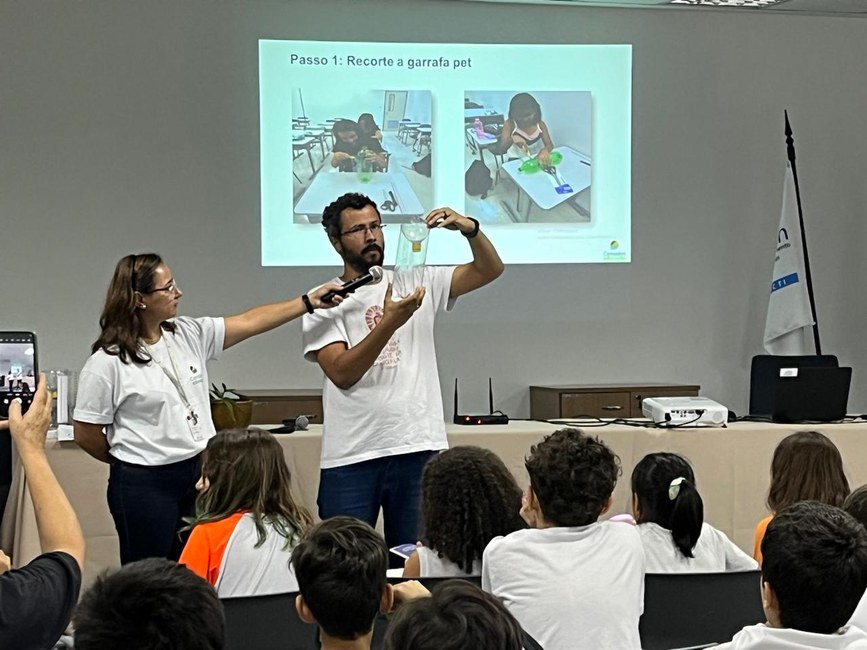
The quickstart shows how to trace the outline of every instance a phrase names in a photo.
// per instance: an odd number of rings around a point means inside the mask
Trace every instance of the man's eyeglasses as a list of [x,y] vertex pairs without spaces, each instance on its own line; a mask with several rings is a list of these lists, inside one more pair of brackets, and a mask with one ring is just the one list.
[[151,294],[157,292],[175,293],[179,293],[180,289],[174,280],[171,280],[166,286],[159,288],[153,289],[149,291],[143,293]]
[[374,236],[387,226],[387,224],[379,223],[375,223],[367,225],[359,225],[340,233],[340,236],[360,236],[369,230]]

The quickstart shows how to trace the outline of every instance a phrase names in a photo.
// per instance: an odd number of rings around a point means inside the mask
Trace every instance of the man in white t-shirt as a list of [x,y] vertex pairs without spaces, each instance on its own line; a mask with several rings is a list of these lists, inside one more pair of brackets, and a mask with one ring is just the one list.
[[[474,260],[455,267],[426,267],[419,286],[401,301],[392,296],[393,273],[387,270],[381,283],[361,286],[336,309],[307,314],[303,320],[303,348],[306,359],[318,362],[325,374],[323,397],[324,423],[318,503],[320,518],[349,514],[373,525],[383,508],[386,540],[389,546],[416,541],[421,469],[430,457],[447,446],[433,335],[435,314],[450,309],[456,298],[487,284],[503,273],[503,263],[476,221],[447,208],[437,208],[426,216],[427,227],[459,231],[468,241]],[[322,222],[331,243],[344,262],[341,283],[356,278],[383,262],[384,244],[381,219],[376,204],[365,195],[344,194],[325,209]]]
[[867,530],[854,518],[839,508],[813,501],[804,501],[777,512],[769,524],[761,545],[763,561],[761,591],[767,623],[745,627],[730,642],[716,647],[729,650],[758,650],[763,649],[786,650],[867,650],[867,632],[847,624],[867,587]]
[[493,539],[484,551],[482,565],[482,587],[500,599],[529,634],[548,650],[583,648],[626,650],[640,648],[638,625],[643,608],[645,562],[640,538],[634,526],[625,523],[596,520],[611,507],[612,495],[620,470],[619,459],[604,443],[576,429],[561,429],[531,448],[526,466],[530,479],[522,513],[531,528]]

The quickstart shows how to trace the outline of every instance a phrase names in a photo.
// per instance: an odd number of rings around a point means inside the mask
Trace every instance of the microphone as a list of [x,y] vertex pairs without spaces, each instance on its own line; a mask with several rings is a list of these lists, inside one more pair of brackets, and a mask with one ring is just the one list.
[[345,282],[340,289],[327,292],[320,298],[324,302],[331,302],[336,295],[345,296],[350,293],[352,293],[358,288],[364,285],[372,282],[377,283],[383,278],[383,269],[379,266],[372,266],[367,273],[355,279]]

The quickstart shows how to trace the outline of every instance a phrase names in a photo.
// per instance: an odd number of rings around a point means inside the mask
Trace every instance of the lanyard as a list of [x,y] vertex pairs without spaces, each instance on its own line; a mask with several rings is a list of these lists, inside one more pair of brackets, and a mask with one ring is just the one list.
[[[182,384],[179,378],[179,374],[171,353],[169,342],[166,334],[163,334],[162,339],[164,341],[167,355],[169,359],[173,372],[171,372],[151,354],[151,359],[163,372],[175,387],[185,407],[192,413],[193,410]],[[150,351],[150,346],[148,346]]]

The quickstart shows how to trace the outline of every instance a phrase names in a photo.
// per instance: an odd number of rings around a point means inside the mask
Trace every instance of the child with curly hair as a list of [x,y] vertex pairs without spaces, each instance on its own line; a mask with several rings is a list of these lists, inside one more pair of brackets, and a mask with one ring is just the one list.
[[491,539],[526,527],[519,514],[521,503],[521,490],[501,459],[489,450],[473,446],[458,446],[445,451],[431,459],[425,466],[422,478],[422,527],[421,544],[407,560],[403,575],[409,577],[481,576],[481,559],[483,551]]
[[211,583],[220,597],[256,595],[297,591],[297,582],[289,562],[292,550],[312,524],[311,513],[295,502],[290,489],[291,476],[280,445],[268,431],[253,429],[234,429],[220,432],[210,440],[203,454],[201,476],[196,487],[200,492],[196,502],[197,515],[191,522],[192,531],[180,558],[180,562]]
[[639,619],[643,610],[645,561],[641,541],[635,526],[597,519],[611,507],[613,493],[620,470],[620,459],[601,441],[577,429],[566,428],[554,432],[532,447],[525,464],[530,481],[523,513],[533,527],[491,541],[483,554],[482,588],[500,599],[528,633],[544,648],[586,648],[620,650],[640,648]]

